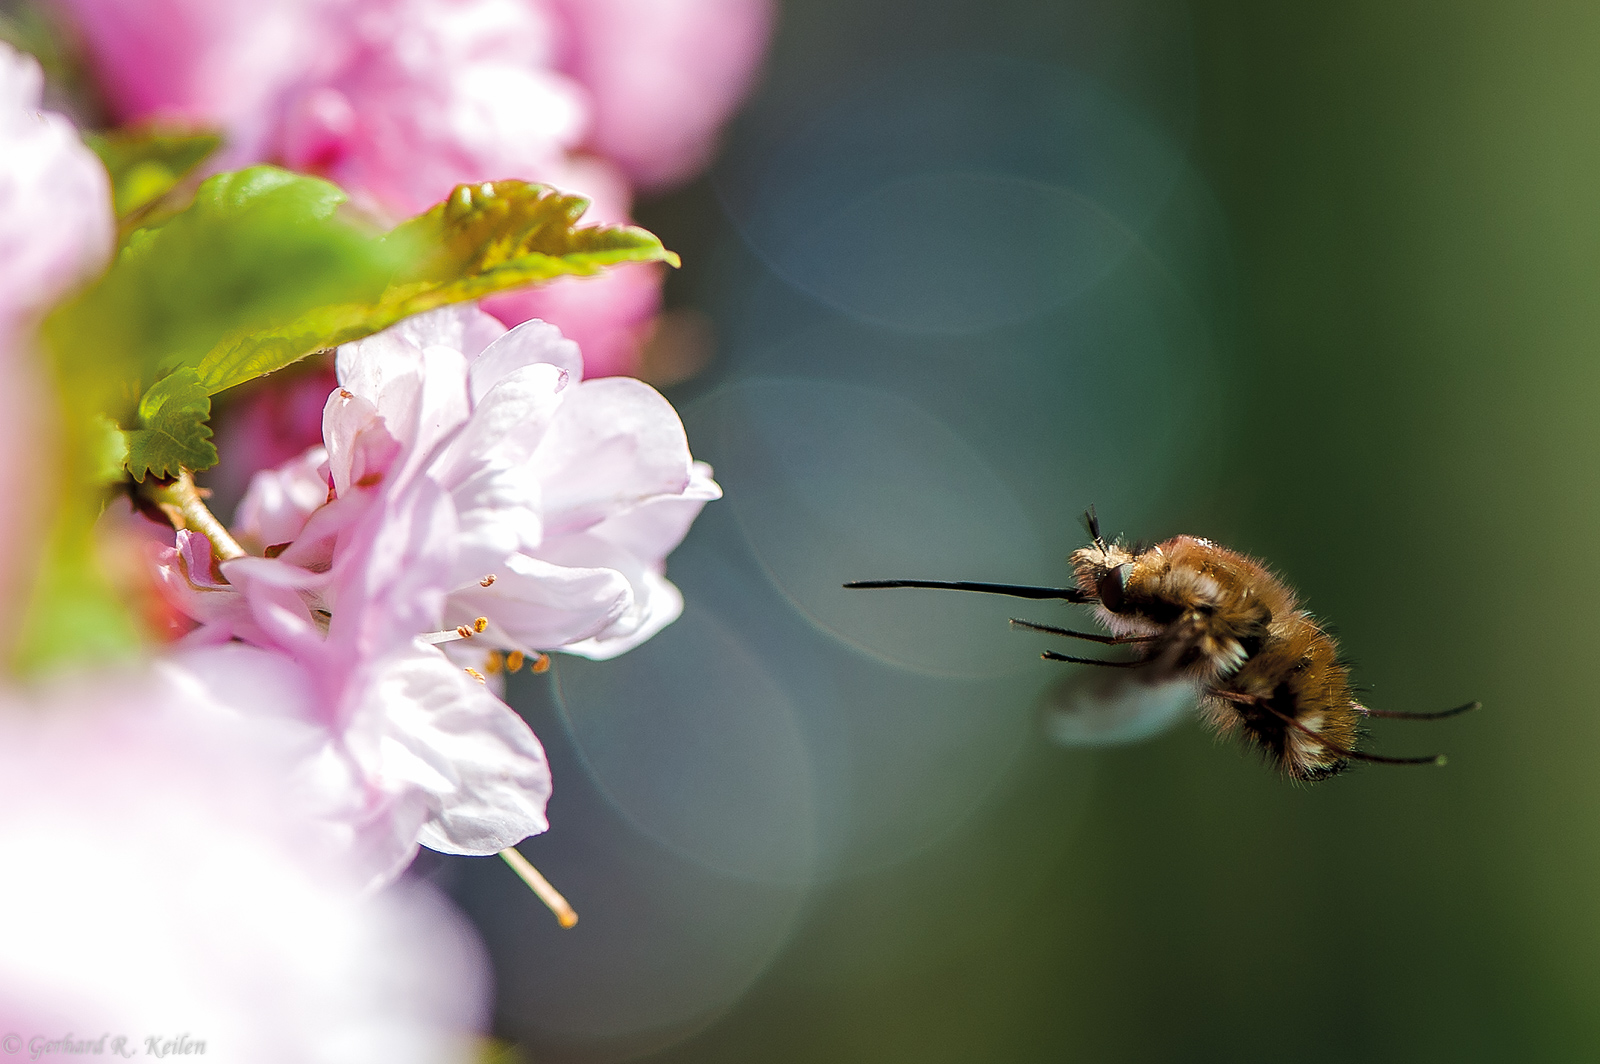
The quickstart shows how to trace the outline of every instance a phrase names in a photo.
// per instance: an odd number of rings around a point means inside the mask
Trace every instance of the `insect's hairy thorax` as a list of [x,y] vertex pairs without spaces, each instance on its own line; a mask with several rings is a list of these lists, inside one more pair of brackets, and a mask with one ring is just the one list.
[[1266,642],[1274,617],[1294,614],[1293,595],[1257,562],[1198,537],[1180,536],[1148,548],[1130,551],[1117,544],[1098,543],[1076,552],[1073,559],[1080,585],[1098,593],[1100,621],[1118,635],[1155,637],[1145,654],[1162,671],[1191,673],[1202,679],[1231,675]]

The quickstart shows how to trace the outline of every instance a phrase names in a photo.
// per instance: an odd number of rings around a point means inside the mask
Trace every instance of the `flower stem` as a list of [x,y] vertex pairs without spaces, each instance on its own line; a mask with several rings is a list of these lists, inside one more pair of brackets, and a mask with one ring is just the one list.
[[578,921],[578,915],[566,900],[533,865],[525,859],[515,847],[503,849],[498,853],[557,917],[558,921],[563,928],[572,928]]
[[194,483],[191,475],[186,469],[175,479],[167,481],[147,480],[138,486],[139,493],[163,512],[175,529],[187,530],[201,534],[210,542],[214,559],[224,561],[242,557],[247,554],[205,504],[201,490]]

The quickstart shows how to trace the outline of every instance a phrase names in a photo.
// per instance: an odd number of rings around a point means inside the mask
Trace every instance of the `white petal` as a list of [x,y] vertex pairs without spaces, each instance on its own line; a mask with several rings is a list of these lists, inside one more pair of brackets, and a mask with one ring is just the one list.
[[43,78],[37,62],[0,42],[0,329],[10,332],[20,318],[46,308],[72,286],[101,269],[115,246],[115,228],[106,172],[64,116],[39,110]]
[[689,484],[691,459],[683,427],[671,405],[656,390],[632,378],[614,377],[588,381],[568,390],[567,397],[533,458],[544,480],[547,534],[583,529],[655,496],[681,494]]
[[564,370],[571,384],[576,384],[583,379],[583,360],[577,344],[563,336],[556,326],[534,319],[522,323],[500,337],[470,363],[470,386],[472,401],[476,406],[496,384],[518,369],[535,364],[549,364]]
[[440,608],[454,570],[458,529],[454,507],[447,492],[424,476],[411,483],[406,489],[379,501],[345,540],[336,572],[333,615],[329,631],[330,639],[359,660],[374,660],[408,644],[412,636],[438,629]]
[[417,353],[430,346],[442,346],[459,352],[467,359],[474,358],[507,330],[500,322],[471,304],[455,304],[410,317],[379,333],[340,347],[335,358],[340,385],[355,393],[376,401],[390,377],[406,371],[407,353]]
[[544,438],[564,402],[565,376],[559,368],[544,363],[519,368],[496,383],[476,406],[468,422],[431,467],[430,474],[450,489],[487,467],[524,466]]
[[613,657],[643,642],[679,616],[683,606],[682,594],[661,574],[662,564],[660,558],[643,558],[591,532],[562,537],[548,542],[541,547],[540,556],[557,566],[590,567],[614,573],[628,584],[630,591],[626,607],[614,616],[611,623],[559,648],[597,659]]
[[403,320],[387,331],[420,349],[432,346],[443,346],[457,351],[471,361],[508,331],[501,322],[471,303],[460,303],[438,308]]
[[416,461],[422,462],[448,437],[467,422],[471,409],[467,388],[467,369],[465,357],[458,351],[442,345],[432,345],[423,349],[423,383],[414,439]]
[[[331,394],[324,409],[323,434],[328,456],[330,480],[337,494],[346,495],[355,482],[368,482],[386,475],[401,447],[372,401],[346,389],[338,389]],[[407,377],[402,380],[414,381],[414,377]]]
[[430,813],[424,796],[395,789],[384,791],[375,776],[369,778],[328,720],[315,677],[289,655],[236,643],[220,646],[180,651],[157,663],[156,674],[171,692],[164,700],[192,729],[205,728],[223,733],[233,730],[245,738],[257,764],[276,765],[295,807],[284,814],[305,818],[313,833],[306,843],[351,865],[362,881],[376,886],[393,881],[414,857],[417,832]]
[[[412,466],[426,458],[440,442],[467,420],[470,411],[465,357],[457,350],[440,344],[418,347],[407,334],[391,329],[340,348],[335,362],[342,390],[333,394],[337,399],[347,392],[371,403],[391,435],[400,443]],[[325,418],[324,436],[338,482],[341,445],[330,432]]]
[[653,572],[642,573],[634,587],[634,606],[614,624],[594,637],[560,647],[562,651],[595,660],[607,660],[633,649],[651,638],[682,614],[684,603],[681,592],[664,577]]
[[254,627],[247,601],[229,584],[217,581],[211,570],[212,557],[209,541],[195,533],[181,530],[176,533],[175,547],[159,549],[155,557],[155,577],[164,598],[174,607],[194,620],[216,629],[213,635],[221,642]]
[[445,608],[448,619],[484,616],[490,619],[488,638],[500,645],[528,651],[557,648],[604,632],[632,608],[634,593],[626,576],[612,568],[560,565],[519,553],[502,560],[493,584],[486,588],[472,584],[448,597]]
[[276,469],[257,472],[252,478],[245,497],[237,509],[233,531],[241,540],[260,548],[291,542],[299,536],[309,516],[326,502],[330,483],[327,450],[319,446],[310,449]]
[[721,497],[721,489],[711,478],[712,468],[704,462],[695,462],[691,482],[681,495],[655,497],[632,509],[605,520],[589,529],[586,533],[617,545],[649,564],[658,564],[680,544],[705,503]]
[[423,844],[446,853],[493,854],[547,828],[544,812],[552,784],[541,745],[523,720],[435,649],[421,647],[388,663],[370,688],[363,712],[382,716],[384,723],[380,768],[386,782],[402,781],[429,796],[434,814],[419,835]]

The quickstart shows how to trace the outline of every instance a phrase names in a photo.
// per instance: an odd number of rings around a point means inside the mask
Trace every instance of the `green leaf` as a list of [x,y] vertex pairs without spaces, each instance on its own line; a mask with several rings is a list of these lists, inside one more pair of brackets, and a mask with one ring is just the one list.
[[159,477],[175,477],[185,469],[204,469],[216,463],[219,455],[211,441],[212,432],[206,422],[210,414],[210,397],[192,367],[183,367],[157,382],[145,395],[139,405],[140,428],[126,433],[128,472],[141,484],[150,472]]
[[100,506],[81,496],[65,502],[45,537],[45,549],[39,562],[24,622],[18,628],[11,649],[13,667],[25,672],[37,672],[57,666],[65,667],[86,661],[104,662],[129,655],[141,642],[130,611],[114,589],[99,561],[94,529]]
[[98,134],[86,134],[84,139],[102,160],[111,176],[115,214],[120,220],[145,211],[173,190],[222,144],[222,138],[217,132],[156,125],[148,125]]
[[[412,261],[397,285],[436,289],[464,283],[493,285],[495,290],[571,274],[591,275],[603,267],[626,262],[663,261],[679,266],[677,255],[665,250],[655,236],[640,228],[628,226],[574,228],[590,201],[517,180],[458,186],[448,199],[394,230],[386,240],[412,246]],[[501,270],[516,275],[508,282],[494,277]],[[455,301],[456,297],[442,296],[433,305]]]
[[423,311],[561,277],[592,275],[607,267],[626,263],[662,261],[678,266],[678,258],[647,231],[631,226],[574,227],[589,204],[585,199],[517,180],[458,186],[446,201],[398,227],[379,242],[400,265],[379,298],[367,304],[326,305],[271,330],[241,330],[211,351],[198,365],[200,377],[213,394],[284,367],[312,352],[356,340]]
[[128,458],[128,438],[115,423],[103,415],[95,415],[85,428],[84,439],[85,471],[90,482],[113,484],[123,479]]
[[178,367],[194,367],[229,336],[272,330],[332,304],[375,302],[395,270],[390,249],[336,213],[345,196],[332,184],[265,166],[211,177],[201,185],[191,205],[158,226],[135,232],[104,278],[51,315],[44,329],[68,400],[91,414],[103,414],[128,427],[140,397],[157,380]]
[[588,201],[518,180],[459,186],[445,202],[381,237],[364,232],[338,212],[345,195],[328,183],[266,166],[211,177],[201,185],[191,205],[162,224],[135,232],[102,281],[52,315],[45,327],[61,380],[85,437],[82,480],[96,483],[105,450],[88,421],[107,417],[128,432],[128,470],[137,478],[208,468],[218,458],[203,425],[210,412],[196,401],[289,365],[315,351],[359,339],[422,311],[560,277],[594,274],[609,266],[632,262],[678,261],[653,235],[633,227],[575,227]]

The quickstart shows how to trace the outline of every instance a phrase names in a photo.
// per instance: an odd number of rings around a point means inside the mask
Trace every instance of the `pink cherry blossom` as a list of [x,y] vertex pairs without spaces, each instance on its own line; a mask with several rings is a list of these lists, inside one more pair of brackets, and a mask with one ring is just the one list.
[[[147,1055],[145,1039],[203,1041],[206,1058],[262,1064],[287,1060],[341,1064],[470,1061],[472,1034],[485,1020],[487,977],[482,953],[466,923],[432,892],[413,884],[371,896],[334,851],[300,822],[299,779],[282,774],[279,758],[295,740],[263,719],[232,718],[207,702],[202,679],[170,661],[153,671],[75,681],[68,689],[5,695],[0,706],[0,844],[7,856],[8,874],[0,879],[0,1029],[18,1036],[22,1053],[36,1040],[96,1040],[105,1032],[104,1055]],[[120,1035],[129,1040],[119,1052],[109,1040]],[[259,678],[246,672],[234,685]]]
[[[325,420],[326,473],[307,458],[258,477],[240,510],[240,536],[262,546],[305,521],[281,559],[337,567],[340,552],[331,515],[366,482],[377,484],[386,506],[441,489],[454,515],[454,540],[429,554],[441,598],[427,626],[446,630],[484,616],[489,624],[481,644],[531,652],[559,649],[596,658],[614,657],[643,641],[681,613],[682,597],[663,576],[665,561],[705,502],[720,495],[707,466],[692,460],[681,423],[668,403],[648,385],[626,378],[583,379],[580,351],[551,326],[535,320],[510,331],[472,307],[450,307],[425,314],[338,351],[339,390],[330,398]],[[307,512],[319,489],[333,493],[335,503]]]
[[329,782],[307,790],[331,794],[321,818],[341,827],[377,877],[396,874],[419,843],[445,852],[491,854],[543,829],[549,778],[542,751],[526,725],[466,670],[493,648],[531,653],[554,649],[604,659],[638,645],[680,615],[683,598],[664,577],[664,562],[705,502],[720,495],[707,466],[693,461],[676,412],[653,388],[626,377],[584,381],[578,347],[544,322],[530,322],[510,331],[477,308],[457,305],[418,316],[337,352],[338,387],[326,403],[323,446],[256,477],[238,513],[237,537],[260,554],[214,563],[209,542],[186,531],[161,556],[160,575],[173,603],[202,626],[186,638],[185,667],[215,677],[251,670],[263,677],[232,696],[242,714],[275,712],[311,729],[304,772]]

